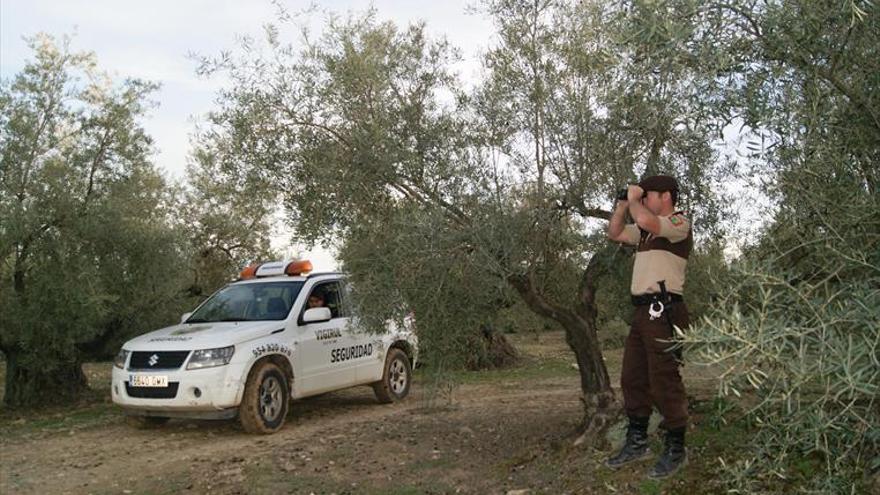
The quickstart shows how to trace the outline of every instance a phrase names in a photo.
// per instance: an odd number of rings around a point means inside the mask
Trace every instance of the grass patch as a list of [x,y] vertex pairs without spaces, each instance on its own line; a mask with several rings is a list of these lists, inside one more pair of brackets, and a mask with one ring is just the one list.
[[578,371],[572,364],[573,360],[566,360],[555,357],[545,357],[539,358],[525,357],[515,366],[499,369],[474,371],[458,370],[447,372],[447,379],[460,384],[476,384],[480,383],[493,384],[510,381],[515,382],[526,380],[547,379],[565,377],[578,377]]
[[37,433],[49,433],[67,430],[98,427],[114,421],[121,421],[122,417],[121,410],[100,394],[91,394],[73,405],[48,407],[35,410],[0,410],[0,436],[10,440]]
[[[0,435],[7,439],[11,439],[40,432],[48,432],[95,427],[122,419],[122,411],[112,404],[110,396],[110,383],[113,366],[111,362],[84,363],[83,370],[88,380],[89,389],[73,404],[43,406],[30,409],[9,409],[0,407]],[[5,384],[6,365],[4,361],[0,365],[0,385]],[[0,396],[4,389],[0,386]]]
[[456,460],[448,457],[440,457],[436,458],[420,459],[409,465],[409,467],[412,471],[436,471],[455,467],[456,464]]
[[118,494],[125,490],[129,490],[132,495],[174,495],[185,492],[193,487],[193,483],[189,474],[182,471],[175,472],[163,473],[162,477],[152,477],[144,478],[129,485],[130,482],[120,483],[120,487],[91,491],[88,493],[103,494]]
[[426,492],[424,489],[416,486],[408,485],[409,486],[392,487],[387,490],[389,491],[383,492],[391,495],[420,495]]
[[713,416],[720,410],[728,411],[730,407],[720,407],[714,399],[692,401],[692,427],[687,435],[688,465],[680,472],[666,480],[650,480],[647,476],[663,449],[663,434],[659,432],[651,435],[650,444],[653,454],[651,458],[613,470],[604,466],[604,462],[613,452],[578,448],[566,449],[555,454],[540,457],[528,465],[526,478],[546,480],[553,485],[547,492],[665,494],[682,494],[713,495],[726,491],[719,484],[718,475],[721,469],[718,459],[723,458],[730,463],[742,458],[755,431],[745,418],[725,424]]
[[662,489],[661,482],[653,480],[644,480],[639,485],[639,493],[643,495],[659,495]]
[[276,469],[271,464],[252,464],[245,469],[247,493],[313,493],[317,494],[346,493],[353,491],[352,484],[336,481],[324,476],[307,475],[300,472],[286,472]]
[[[400,484],[400,481],[388,481],[388,485],[380,484],[364,484],[356,482],[343,482],[326,475],[313,475],[300,472],[287,472],[280,470],[270,464],[249,464],[245,469],[244,493],[297,493],[334,494],[355,493],[369,495],[409,495],[438,493],[455,493],[455,488],[434,479],[427,478],[424,482]],[[442,469],[451,466],[451,462],[432,464],[443,460],[425,461],[424,465],[425,469]]]

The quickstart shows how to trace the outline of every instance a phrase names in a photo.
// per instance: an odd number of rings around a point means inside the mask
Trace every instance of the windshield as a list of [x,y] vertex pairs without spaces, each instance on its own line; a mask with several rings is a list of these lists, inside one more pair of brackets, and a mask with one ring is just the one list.
[[301,281],[291,281],[289,282],[277,282],[238,284],[229,285],[217,292],[192,314],[186,323],[236,321],[285,320],[293,304],[303,285]]

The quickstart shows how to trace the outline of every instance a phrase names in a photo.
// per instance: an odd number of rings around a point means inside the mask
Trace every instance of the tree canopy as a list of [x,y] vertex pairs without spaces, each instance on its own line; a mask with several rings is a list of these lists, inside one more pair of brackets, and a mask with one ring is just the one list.
[[86,385],[80,364],[85,359],[108,359],[127,338],[176,322],[181,313],[231,278],[242,264],[268,252],[267,208],[235,187],[235,180],[215,173],[212,167],[221,151],[205,148],[198,153],[190,171],[192,185],[185,189],[168,182],[151,162],[152,141],[142,127],[156,84],[130,79],[115,84],[99,70],[93,54],[70,51],[70,40],[38,35],[29,40],[35,57],[13,79],[0,82],[0,347],[7,364],[4,404],[13,406],[68,402],[80,396]]
[[[331,18],[318,37],[306,31],[297,46],[280,41],[295,19],[285,15],[266,29],[265,47],[248,40],[237,53],[202,60],[201,73],[224,72],[230,79],[205,127],[195,133],[188,185],[169,184],[150,162],[151,142],[141,125],[156,85],[134,79],[115,84],[98,71],[93,55],[71,52],[67,43],[39,35],[31,40],[35,58],[13,79],[0,84],[0,348],[8,361],[6,404],[19,405],[73,399],[85,385],[79,364],[86,356],[105,355],[125,337],[175,320],[179,312],[226,281],[244,262],[272,257],[268,242],[278,201],[299,242],[336,244],[365,322],[377,330],[388,320],[414,316],[427,359],[438,367],[496,365],[512,354],[495,327],[500,314],[515,304],[562,328],[579,368],[584,404],[583,433],[600,433],[616,417],[616,402],[602,354],[599,331],[610,319],[624,318],[630,251],[605,240],[604,229],[616,189],[653,173],[674,174],[682,185],[681,207],[692,218],[698,245],[690,266],[687,302],[701,320],[685,338],[692,361],[730,365],[721,390],[751,388],[760,400],[746,415],[758,432],[752,458],[727,469],[731,489],[756,492],[790,467],[792,454],[817,455],[825,469],[806,489],[835,492],[855,491],[857,473],[878,470],[877,345],[880,332],[878,166],[880,155],[880,108],[877,6],[868,1],[820,2],[798,0],[648,1],[487,0],[476,9],[493,20],[498,35],[484,53],[481,79],[468,84],[453,70],[459,51],[420,23],[404,26],[381,21],[376,11]],[[729,268],[724,258],[725,238],[736,215],[725,201],[724,186],[757,175],[772,202],[766,226]],[[749,140],[744,157],[728,161],[720,153],[724,134],[734,128]]]
[[[686,64],[663,65],[671,59],[637,57],[633,43],[603,26],[630,28],[621,8],[595,2],[489,2],[483,5],[498,27],[500,42],[485,55],[485,79],[469,90],[450,69],[458,54],[445,40],[428,38],[423,23],[402,27],[378,20],[375,12],[331,20],[320,38],[302,37],[302,51],[279,42],[278,27],[269,28],[265,52],[246,45],[239,56],[204,61],[205,71],[222,70],[234,81],[211,120],[217,134],[238,146],[236,163],[227,164],[230,174],[264,176],[279,187],[291,225],[304,241],[341,241],[340,258],[351,275],[364,317],[378,328],[384,320],[414,313],[427,355],[460,362],[492,351],[479,345],[500,310],[520,300],[536,313],[564,327],[581,372],[588,424],[605,427],[614,400],[596,332],[596,294],[603,276],[625,265],[625,252],[605,242],[601,220],[607,218],[614,190],[644,174],[666,172],[680,177],[700,229],[710,232],[716,227],[718,207],[709,191],[714,164],[707,124],[688,109],[702,104],[689,82],[702,75]],[[643,81],[646,71],[661,74],[656,81]]]
[[173,294],[176,281],[154,267],[163,266],[172,271],[180,257],[174,231],[167,229],[169,206],[163,178],[146,159],[152,143],[140,124],[155,85],[132,79],[115,86],[96,69],[93,55],[71,52],[65,39],[60,44],[42,34],[30,40],[35,56],[16,77],[0,86],[0,260],[0,275],[4,281],[0,288],[0,347],[7,359],[6,405],[20,405],[37,402],[60,402],[76,396],[86,383],[78,364],[84,353],[103,348],[125,331],[146,330],[163,319],[153,311],[143,311]]
[[689,338],[699,350],[699,360],[727,365],[722,391],[728,394],[752,391],[759,399],[746,416],[757,425],[755,449],[748,458],[728,466],[729,488],[752,492],[763,490],[767,483],[792,471],[793,458],[812,455],[822,467],[805,488],[827,493],[858,492],[862,474],[880,470],[880,411],[876,403],[880,378],[880,364],[877,360],[880,329],[880,206],[877,193],[878,155],[880,151],[878,31],[877,7],[869,3],[802,2],[796,1],[764,2],[738,1],[708,6],[714,32],[736,47],[728,59],[739,61],[723,68],[735,77],[726,78],[728,108],[753,129],[758,143],[747,165],[770,178],[765,191],[777,207],[759,240],[736,262],[728,289]]

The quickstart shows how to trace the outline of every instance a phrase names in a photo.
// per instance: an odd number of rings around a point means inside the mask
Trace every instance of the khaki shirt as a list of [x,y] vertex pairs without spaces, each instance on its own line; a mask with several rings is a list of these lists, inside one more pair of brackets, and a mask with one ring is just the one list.
[[684,287],[687,260],[692,249],[693,241],[690,222],[680,211],[667,216],[658,216],[660,223],[660,234],[656,236],[640,229],[636,224],[627,224],[623,229],[624,242],[638,246],[632,275],[631,294],[636,295],[660,293],[658,281],[665,281],[666,291],[682,295]]

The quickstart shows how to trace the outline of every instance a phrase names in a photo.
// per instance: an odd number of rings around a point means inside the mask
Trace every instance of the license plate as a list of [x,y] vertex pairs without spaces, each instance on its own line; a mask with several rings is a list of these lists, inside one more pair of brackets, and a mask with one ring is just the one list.
[[130,375],[130,385],[134,387],[168,387],[168,376],[146,375]]

